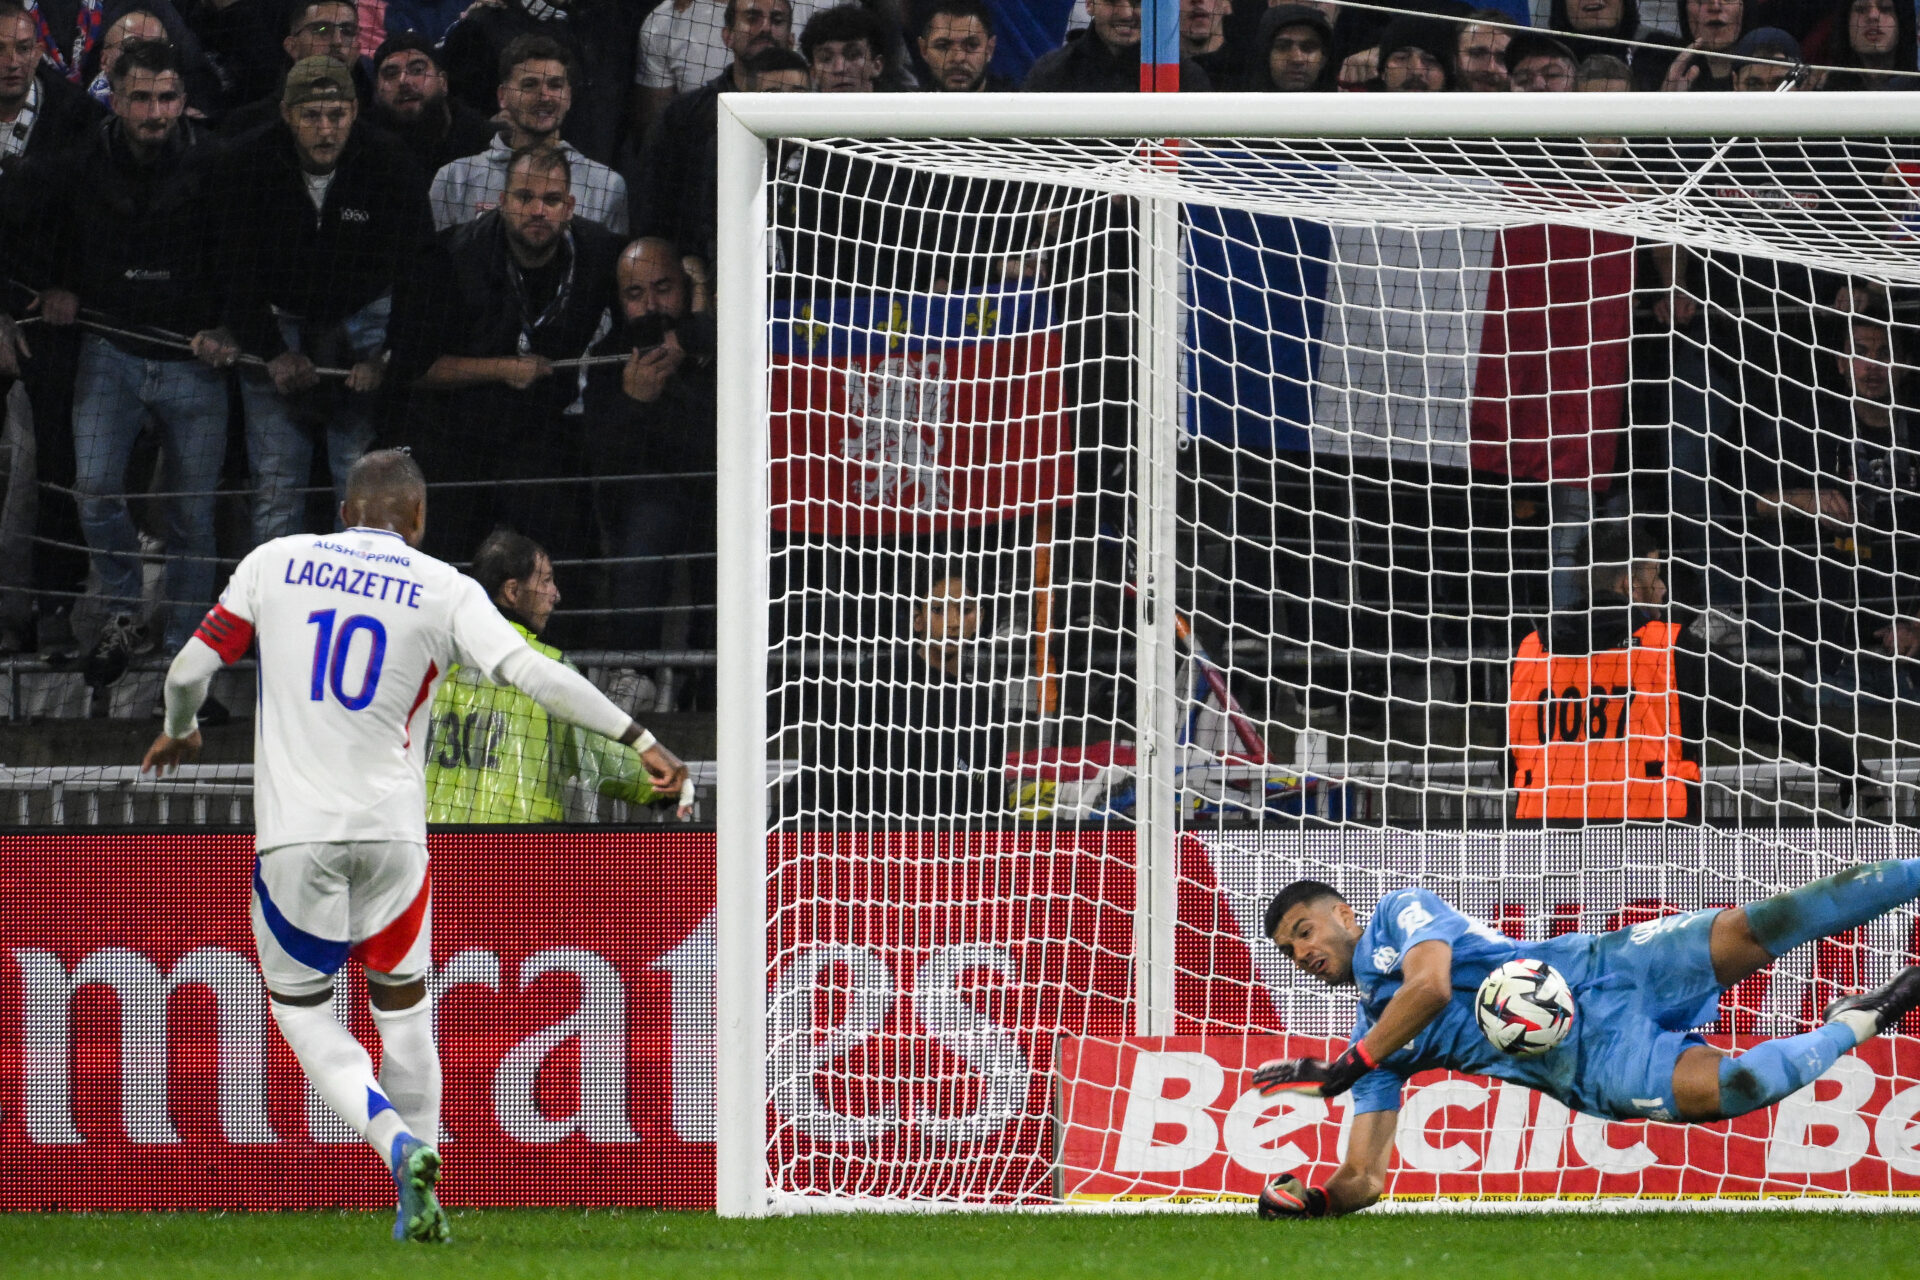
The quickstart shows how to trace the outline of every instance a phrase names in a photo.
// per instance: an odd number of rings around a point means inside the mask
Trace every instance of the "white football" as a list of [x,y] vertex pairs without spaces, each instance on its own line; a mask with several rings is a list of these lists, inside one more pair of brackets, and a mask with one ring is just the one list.
[[1524,1058],[1540,1055],[1556,1047],[1570,1031],[1576,1014],[1572,994],[1564,978],[1548,964],[1538,959],[1515,959],[1492,970],[1477,991],[1475,1010],[1479,1025],[1489,1040],[1503,1052]]

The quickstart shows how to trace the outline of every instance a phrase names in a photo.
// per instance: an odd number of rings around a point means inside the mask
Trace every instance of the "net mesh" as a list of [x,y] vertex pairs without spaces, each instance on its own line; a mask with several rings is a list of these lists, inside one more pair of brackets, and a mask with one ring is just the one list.
[[[1247,1076],[1262,1058],[1337,1049],[1355,1006],[1286,967],[1260,933],[1266,899],[1302,875],[1338,885],[1362,913],[1392,889],[1418,884],[1517,939],[1650,926],[1678,912],[1750,902],[1860,860],[1910,853],[1914,530],[1910,287],[1916,272],[1910,148],[1884,139],[950,139],[782,140],[771,154],[767,353],[772,508],[768,1119],[771,1191],[794,1204],[1232,1202],[1283,1170],[1322,1180],[1346,1150],[1351,1105],[1259,1099]],[[1908,1122],[1920,1104],[1910,1040],[1880,1039],[1778,1108],[1709,1126],[1606,1122],[1499,1080],[1423,1073],[1405,1096],[1388,1201],[1892,1199],[1920,1189]],[[1800,951],[1730,991],[1703,1033],[1724,1048],[1815,1027],[1830,995],[1882,982],[1916,955],[1909,910]],[[1661,676],[1622,654],[1665,645]]]

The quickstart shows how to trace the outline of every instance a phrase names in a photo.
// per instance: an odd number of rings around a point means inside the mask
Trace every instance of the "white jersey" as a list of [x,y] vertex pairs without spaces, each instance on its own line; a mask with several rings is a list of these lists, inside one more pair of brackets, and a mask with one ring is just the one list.
[[424,758],[427,712],[438,684],[456,663],[493,677],[501,661],[526,645],[475,581],[386,531],[357,528],[339,534],[288,536],[256,547],[238,566],[202,632],[226,629],[227,661],[245,648],[246,632],[259,644],[259,700],[255,740],[255,824],[260,851],[297,843],[426,840]]

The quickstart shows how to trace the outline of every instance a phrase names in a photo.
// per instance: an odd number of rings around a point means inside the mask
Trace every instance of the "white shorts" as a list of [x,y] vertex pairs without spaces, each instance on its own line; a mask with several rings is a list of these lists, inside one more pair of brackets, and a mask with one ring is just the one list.
[[323,993],[349,956],[361,964],[375,980],[397,985],[425,976],[431,961],[431,895],[426,846],[403,842],[374,841],[286,845],[257,856],[250,915],[260,968],[270,991],[292,997]]

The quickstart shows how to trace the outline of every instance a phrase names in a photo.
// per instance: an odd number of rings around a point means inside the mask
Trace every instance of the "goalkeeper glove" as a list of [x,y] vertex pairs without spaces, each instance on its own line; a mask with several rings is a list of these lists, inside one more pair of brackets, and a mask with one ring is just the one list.
[[1274,1059],[1262,1064],[1251,1076],[1261,1096],[1268,1097],[1287,1092],[1304,1093],[1325,1098],[1343,1094],[1377,1065],[1367,1053],[1359,1040],[1355,1042],[1331,1062],[1315,1058],[1293,1059]]
[[1260,1218],[1268,1220],[1283,1218],[1315,1218],[1327,1216],[1329,1212],[1328,1194],[1321,1188],[1308,1186],[1297,1175],[1289,1173],[1277,1176],[1266,1184],[1258,1200],[1257,1211]]

